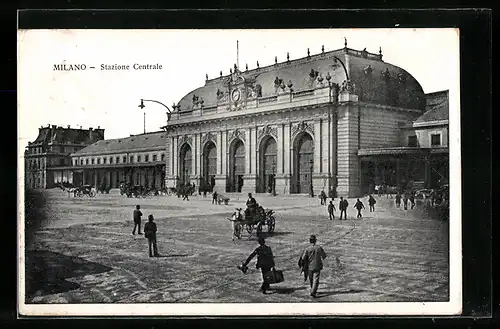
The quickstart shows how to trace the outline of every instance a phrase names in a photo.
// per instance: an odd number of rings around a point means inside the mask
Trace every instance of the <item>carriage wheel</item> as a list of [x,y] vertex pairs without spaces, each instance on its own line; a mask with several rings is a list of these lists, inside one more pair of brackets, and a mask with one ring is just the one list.
[[96,195],[96,193],[92,191],[89,191],[89,196],[91,197],[95,197]]
[[77,194],[78,197],[82,197],[83,196],[83,192],[82,191],[78,191]]
[[253,226],[249,224],[246,224],[245,226],[248,233],[251,234],[253,231]]
[[274,217],[271,217],[269,220],[268,225],[267,223],[268,228],[268,232],[270,233],[274,232],[275,228],[275,221]]

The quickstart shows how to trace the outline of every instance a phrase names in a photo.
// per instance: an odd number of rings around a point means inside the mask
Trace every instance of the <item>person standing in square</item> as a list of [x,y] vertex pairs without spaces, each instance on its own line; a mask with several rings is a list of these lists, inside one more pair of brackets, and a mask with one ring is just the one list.
[[332,220],[335,218],[334,215],[335,205],[334,207],[333,201],[330,201],[329,205],[328,206],[329,219]]
[[141,216],[143,215],[141,211],[140,210],[140,205],[136,205],[136,209],[133,212],[134,228],[132,234],[135,235],[135,231],[137,227],[138,231],[138,235],[142,235],[141,230]]
[[376,202],[375,198],[371,195],[369,195],[369,199],[368,201],[370,208],[370,212],[374,212],[375,211],[375,207],[374,207],[376,203]]
[[342,198],[344,197],[340,197],[339,207],[340,213],[340,220],[342,220],[342,214],[344,214],[344,219],[347,220],[347,215],[348,201],[344,199]]
[[144,230],[145,236],[148,240],[149,252],[149,257],[159,257],[157,246],[157,241],[156,237],[157,227],[155,222],[154,224],[154,218],[152,214],[151,213],[148,217],[148,221],[145,225]]

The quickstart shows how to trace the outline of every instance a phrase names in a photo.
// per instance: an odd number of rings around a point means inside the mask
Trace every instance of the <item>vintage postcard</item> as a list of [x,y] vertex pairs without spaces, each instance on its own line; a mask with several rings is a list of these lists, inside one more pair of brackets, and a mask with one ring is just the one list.
[[207,30],[18,30],[18,67],[19,237],[18,270],[19,314],[27,316],[140,316],[452,315],[462,313],[459,39],[458,29],[394,29]]

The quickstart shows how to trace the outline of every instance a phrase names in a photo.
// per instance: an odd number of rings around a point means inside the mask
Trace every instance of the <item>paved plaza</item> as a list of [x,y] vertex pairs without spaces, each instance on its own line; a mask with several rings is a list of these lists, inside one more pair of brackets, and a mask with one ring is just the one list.
[[[255,258],[249,265],[249,270],[246,275],[236,268],[258,245],[254,234],[250,236],[245,230],[241,240],[231,241],[231,225],[227,219],[236,207],[244,207],[246,199],[244,194],[227,194],[231,199],[229,205],[212,205],[210,195],[205,198],[196,195],[185,201],[175,196],[152,196],[144,198],[127,198],[114,191],[109,194],[99,194],[94,198],[74,198],[60,190],[46,190],[48,221],[36,233],[26,252],[29,287],[26,303],[110,303],[283,302],[414,302],[447,301],[449,292],[448,249],[448,222],[428,218],[419,207],[407,211],[393,207],[394,198],[377,197],[376,212],[369,212],[367,199],[362,199],[366,208],[362,219],[356,219],[355,199],[349,199],[348,220],[338,221],[338,210],[334,221],[328,220],[326,206],[319,206],[319,199],[305,196],[280,196],[254,195],[262,207],[276,210],[276,231],[267,235],[267,243],[275,253],[276,268],[284,271],[285,281],[271,286],[273,290],[267,295],[258,292],[261,281],[261,272],[255,269]],[[297,263],[300,254],[307,245],[309,234],[315,234],[328,255],[321,276],[317,299],[312,299]],[[153,214],[158,227],[158,248],[162,257],[149,259],[147,239],[142,235],[132,235],[132,212],[136,204],[140,204],[143,215],[143,227],[149,214]],[[338,208],[338,198],[334,204]]]

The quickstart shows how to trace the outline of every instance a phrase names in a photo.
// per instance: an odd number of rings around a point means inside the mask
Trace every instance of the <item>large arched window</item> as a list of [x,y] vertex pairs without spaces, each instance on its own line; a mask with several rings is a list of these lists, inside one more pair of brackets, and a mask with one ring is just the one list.
[[203,183],[207,188],[213,180],[211,178],[216,176],[217,170],[217,150],[215,144],[211,141],[204,145],[203,154]]
[[312,180],[312,173],[314,153],[314,145],[312,137],[307,133],[303,133],[299,136],[297,136],[294,149],[296,150],[295,159],[295,168],[294,175],[295,185],[295,189],[294,189],[296,193],[309,193],[310,191]]
[[180,153],[180,162],[179,171],[180,183],[183,184],[188,184],[189,182],[189,176],[191,175],[192,171],[192,153],[191,148],[189,144],[185,143],[181,148]]
[[274,138],[269,135],[266,139],[261,142],[261,158],[259,174],[260,188],[260,192],[270,192],[275,182],[276,167],[277,153],[277,146],[276,142]]
[[240,192],[244,182],[243,177],[245,173],[245,148],[243,142],[239,139],[235,139],[232,144],[230,153],[232,157],[230,162],[231,164],[230,173],[231,183],[230,190],[236,192]]

